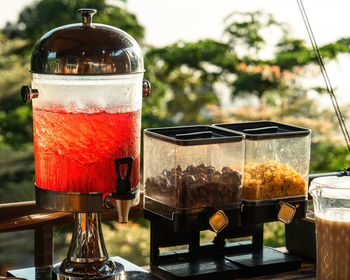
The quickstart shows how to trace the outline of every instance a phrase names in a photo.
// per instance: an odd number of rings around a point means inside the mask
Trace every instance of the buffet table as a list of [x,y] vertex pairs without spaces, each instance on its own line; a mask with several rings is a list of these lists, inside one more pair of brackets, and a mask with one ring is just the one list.
[[[253,280],[267,279],[282,280],[310,279],[316,279],[315,272],[316,268],[315,263],[307,262],[303,262],[300,269],[296,271],[287,272],[278,274],[271,274],[269,275],[250,278],[235,278],[238,280],[248,279]],[[52,279],[50,275],[50,267],[42,267],[40,268],[32,268],[13,270],[8,272],[8,276],[22,277],[28,280],[48,280]],[[127,271],[127,275],[125,280],[131,279],[146,280],[160,280],[159,278],[147,272],[147,267],[141,268],[119,257],[113,257],[114,260],[122,263]]]
[[[38,268],[33,267],[24,269],[13,270],[9,271],[7,276],[12,277],[10,276],[16,277],[23,278],[27,280],[54,280],[51,275],[51,266],[47,266],[43,267],[36,267]],[[127,280],[135,279],[142,280],[161,280],[155,276],[150,274],[149,272],[144,269],[137,266],[122,258],[118,257],[112,257],[113,260],[120,263],[124,266],[126,273],[125,277],[122,279]]]
[[[316,279],[316,267],[315,263],[307,262],[303,262],[300,269],[296,271],[287,272],[279,274],[275,274],[269,275],[250,278],[249,279],[252,280],[258,280],[262,279],[267,280],[267,279],[280,280],[292,280],[307,279],[311,280],[312,279]],[[249,278],[236,278],[239,279],[247,279]]]

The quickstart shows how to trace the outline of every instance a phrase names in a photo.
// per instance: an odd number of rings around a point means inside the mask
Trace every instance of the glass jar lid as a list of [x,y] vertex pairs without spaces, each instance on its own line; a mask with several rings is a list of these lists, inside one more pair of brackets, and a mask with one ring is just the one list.
[[40,74],[77,75],[93,75],[126,74],[139,73],[144,72],[143,59],[140,47],[134,38],[127,33],[117,28],[108,25],[92,23],[92,17],[97,11],[94,9],[79,9],[82,19],[82,23],[71,24],[62,26],[54,29],[42,36],[36,44],[33,51],[31,61],[30,72]]

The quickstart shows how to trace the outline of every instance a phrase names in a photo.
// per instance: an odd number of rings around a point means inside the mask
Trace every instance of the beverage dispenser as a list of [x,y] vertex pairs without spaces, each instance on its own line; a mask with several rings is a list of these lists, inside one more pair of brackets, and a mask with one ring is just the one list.
[[32,87],[22,86],[21,93],[24,102],[29,103],[32,99],[35,160],[35,192],[37,204],[42,208],[58,211],[73,212],[75,221],[72,240],[67,257],[63,262],[54,266],[53,271],[57,279],[118,279],[124,267],[112,261],[108,256],[103,239],[100,221],[100,213],[117,207],[119,222],[127,222],[129,207],[139,203],[140,140],[142,95],[147,96],[150,91],[150,85],[148,81],[143,80],[144,67],[140,46],[130,35],[119,29],[108,25],[91,23],[95,9],[80,9],[83,23],[69,24],[52,30],[43,36],[36,44],[32,54],[30,70],[32,77]]

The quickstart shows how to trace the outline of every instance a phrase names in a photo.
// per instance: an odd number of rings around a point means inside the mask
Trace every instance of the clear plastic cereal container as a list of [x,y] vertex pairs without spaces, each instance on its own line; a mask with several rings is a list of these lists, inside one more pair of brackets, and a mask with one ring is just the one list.
[[145,129],[144,134],[144,181],[145,193],[144,209],[171,219],[174,213],[198,213],[213,208],[240,208],[242,199],[242,177],[244,162],[244,136],[239,133],[209,126],[184,126],[180,127]]
[[309,129],[271,121],[257,121],[251,122],[224,124],[217,124],[213,127],[220,127],[245,134],[245,158],[243,191],[242,198],[246,201],[256,201],[275,200],[291,198],[307,198],[310,155],[311,133]]

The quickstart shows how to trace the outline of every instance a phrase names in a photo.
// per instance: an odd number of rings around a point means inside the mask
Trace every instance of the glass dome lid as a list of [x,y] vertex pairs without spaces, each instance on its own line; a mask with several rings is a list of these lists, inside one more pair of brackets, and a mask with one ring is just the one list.
[[61,26],[50,31],[40,38],[36,44],[33,51],[31,61],[30,72],[40,74],[75,75],[111,75],[140,73],[144,72],[143,59],[140,47],[133,37],[118,28],[108,25],[92,23],[92,17],[97,11],[94,9],[78,9],[82,17],[82,23],[78,23]]

